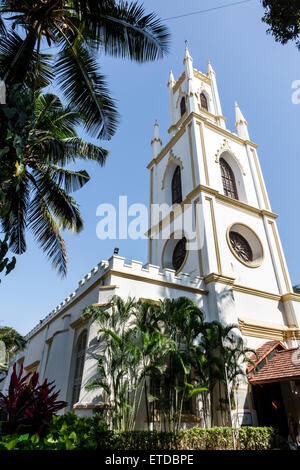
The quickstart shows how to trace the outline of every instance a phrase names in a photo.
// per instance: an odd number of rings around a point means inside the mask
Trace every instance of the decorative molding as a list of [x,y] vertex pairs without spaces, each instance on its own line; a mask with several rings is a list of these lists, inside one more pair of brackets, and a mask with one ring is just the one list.
[[197,235],[198,249],[198,253],[199,271],[200,275],[202,278],[204,274],[203,265],[202,255],[202,251],[199,247],[200,237],[199,231],[199,227],[197,213],[197,205],[199,201],[199,198],[198,198],[193,201],[194,208],[194,214],[196,230]]
[[52,343],[55,336],[61,333],[64,333],[69,331],[69,329],[65,329],[61,330],[58,330],[54,332],[52,336],[45,341],[46,343],[46,344],[50,345]]
[[206,185],[210,186],[209,185],[209,177],[207,160],[205,144],[204,136],[203,131],[203,124],[200,122],[196,121],[196,122],[199,127],[200,137],[202,152],[203,158],[203,162],[205,175],[205,179]]
[[[186,198],[182,203],[178,205],[181,209],[181,210],[185,210],[185,206],[191,204],[193,199],[203,193],[209,194],[215,197],[216,200],[226,203],[231,206],[235,206],[249,213],[255,214],[262,217],[264,216],[275,219],[279,216],[274,213],[251,206],[239,200],[234,199],[229,197],[222,194],[217,190],[205,185],[200,184],[193,190],[188,194]],[[174,219],[174,215],[172,211],[171,214],[163,218],[159,223],[154,226],[150,226],[149,230],[144,234],[149,237],[152,233],[160,232],[164,226]]]
[[[186,125],[194,118],[200,121],[205,123],[205,125],[221,135],[238,143],[241,145],[247,145],[257,148],[256,144],[250,141],[242,139],[237,135],[223,128],[218,125],[211,122],[206,118],[199,114],[192,111],[187,117],[177,132],[166,145],[161,151],[157,157],[152,159],[150,163],[146,166],[149,170],[154,164],[158,164],[160,161],[168,152],[184,133]],[[219,116],[216,117],[219,118]]]
[[187,117],[188,115],[186,110],[185,112],[175,124],[169,127],[171,128],[168,129],[168,133],[170,133],[177,130],[185,120]]
[[211,81],[209,77],[206,75],[205,75],[196,69],[195,68],[193,69],[194,77],[197,78],[206,83],[209,85],[211,85]]
[[192,126],[192,122],[188,124],[188,133],[189,147],[191,163],[192,178],[193,186],[193,190],[196,186],[195,170],[194,159],[193,148],[192,143],[191,130]]
[[222,270],[221,265],[221,261],[219,247],[217,231],[216,226],[216,221],[215,217],[213,201],[211,197],[205,197],[205,200],[209,201],[211,217],[213,232],[215,248],[216,257],[217,263],[218,273],[221,274]]
[[164,172],[161,189],[163,190],[165,185],[165,181],[168,171],[169,168],[172,163],[175,163],[177,167],[178,165],[182,171],[184,169],[183,164],[180,158],[174,155],[173,151],[171,148],[169,158]]
[[26,366],[24,366],[24,371],[25,369],[26,373],[28,373],[32,372],[37,369],[40,363],[40,360],[38,360]]
[[83,317],[80,317],[76,320],[71,323],[70,322],[70,327],[74,329],[76,329],[83,326],[87,324],[90,318],[90,316],[88,316],[84,319],[81,318]]
[[280,263],[284,279],[287,292],[290,292],[291,288],[286,269],[281,249],[280,244],[275,225],[273,221],[268,221],[268,222],[271,226],[273,234]]
[[176,284],[175,282],[171,282],[150,278],[146,276],[136,274],[126,273],[121,271],[115,270],[111,270],[105,274],[104,278],[108,276],[113,275],[129,279],[149,283],[147,284],[152,284],[170,288],[195,293],[195,294],[208,295],[208,291],[203,289],[182,284]]
[[229,143],[227,139],[224,139],[222,146],[220,147],[215,155],[216,157],[215,162],[218,163],[222,154],[226,152],[230,153],[230,154],[236,161],[241,170],[243,175],[245,176],[246,174],[244,168],[239,159],[232,150]]
[[97,288],[100,290],[106,290],[117,289],[120,287],[116,285],[106,285],[102,286],[102,285]]
[[300,340],[300,328],[287,327],[283,325],[279,325],[265,322],[260,322],[255,320],[251,320],[239,318],[238,321],[240,330],[244,336],[248,336],[257,338],[261,338],[286,342],[292,340]]
[[205,277],[204,280],[206,284],[208,284],[212,282],[215,282],[224,284],[229,285],[233,285],[235,280],[235,278],[228,276],[220,274],[215,273],[211,273]]
[[[228,246],[231,252],[236,259],[241,263],[246,266],[250,268],[256,268],[260,267],[264,260],[265,256],[264,247],[263,249],[263,244],[260,238],[252,228],[246,224],[241,222],[233,222],[227,229],[226,234],[226,238]],[[230,233],[231,229],[236,225],[237,225],[245,227],[250,231],[257,240],[260,246],[261,250],[261,256],[259,262],[255,263],[247,262],[243,261],[238,255],[233,248],[230,239]],[[248,243],[251,249],[252,250],[251,246],[248,240],[246,240]],[[240,234],[242,237],[247,238],[243,236],[245,235]]]
[[287,294],[282,295],[281,299],[283,302],[288,301],[293,301],[300,302],[300,294],[295,293],[291,292],[285,293]]
[[255,165],[261,189],[263,196],[264,202],[267,210],[271,210],[267,195],[261,171],[259,164],[257,154],[256,156],[256,151],[252,148],[250,148],[251,153],[252,152]]
[[182,73],[182,74],[176,82],[174,86],[173,87],[173,94],[175,94],[178,89],[183,82],[184,82],[185,78],[185,72]]
[[251,295],[258,297],[261,297],[269,299],[278,301],[278,303],[281,299],[281,295],[279,294],[272,293],[265,291],[260,290],[255,288],[251,288],[247,286],[237,285],[239,284],[234,284],[233,287],[233,291],[239,292]]

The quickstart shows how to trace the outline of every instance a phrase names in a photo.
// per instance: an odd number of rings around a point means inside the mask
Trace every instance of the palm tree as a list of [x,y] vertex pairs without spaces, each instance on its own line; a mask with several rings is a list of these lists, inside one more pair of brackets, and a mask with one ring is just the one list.
[[[118,120],[116,109],[107,89],[103,75],[99,71],[96,54],[100,51],[115,57],[127,58],[139,62],[152,61],[162,57],[167,52],[168,38],[167,30],[156,17],[154,13],[145,14],[144,8],[136,3],[112,0],[35,0],[31,1],[15,0],[0,0],[0,32],[1,36],[0,63],[1,78],[5,81],[8,88],[17,83],[23,82],[29,74],[36,73],[40,68],[41,51],[44,46],[55,48],[55,69],[44,78],[49,82],[55,77],[68,102],[84,117],[86,130],[99,138],[108,139],[114,134]],[[5,27],[8,22],[12,26],[8,32]],[[20,30],[21,36],[15,32],[15,27]]]
[[64,241],[60,233],[62,228],[78,233],[84,226],[76,201],[70,196],[71,192],[80,188],[89,181],[89,176],[85,170],[75,171],[63,167],[78,159],[94,161],[103,166],[107,152],[100,147],[90,144],[77,136],[76,127],[83,117],[68,106],[64,107],[58,97],[52,94],[43,94],[39,91],[32,91],[23,87],[15,87],[8,95],[8,103],[0,107],[0,159],[1,169],[0,184],[2,205],[0,223],[7,238],[10,250],[18,254],[24,253],[26,249],[25,233],[27,229],[31,230],[43,250],[63,277],[67,272],[67,255]]

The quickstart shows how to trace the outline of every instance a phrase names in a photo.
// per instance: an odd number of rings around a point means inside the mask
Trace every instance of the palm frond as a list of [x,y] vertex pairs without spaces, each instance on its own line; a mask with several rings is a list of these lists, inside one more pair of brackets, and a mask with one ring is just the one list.
[[26,249],[25,232],[27,224],[27,213],[29,202],[29,195],[30,193],[28,183],[28,174],[26,173],[20,181],[10,183],[6,190],[5,198],[9,205],[9,212],[4,217],[0,219],[3,230],[8,237],[8,241],[10,250],[15,253],[20,254],[24,253]]
[[136,2],[129,3],[124,1],[116,2],[108,0],[99,2],[87,0],[84,15],[84,19],[87,28],[91,33],[93,38],[99,38],[99,44],[103,46],[105,53],[109,54],[116,57],[128,58],[139,62],[152,61],[163,57],[168,52],[169,34],[167,28],[161,22],[154,13],[146,14],[143,6],[141,6]]
[[0,68],[1,78],[5,81],[8,86],[17,83],[24,83],[34,90],[40,89],[49,85],[54,78],[51,60],[51,55],[47,54],[39,54],[34,50],[35,40],[33,37],[30,43],[30,40],[23,40],[16,32],[11,32],[1,37],[0,48]]
[[28,216],[29,222],[29,226],[38,242],[41,247],[51,261],[54,268],[56,268],[63,278],[67,274],[67,255],[64,241],[60,234],[59,228],[51,214],[48,206],[41,194],[37,191],[30,205]]
[[118,122],[118,116],[115,105],[109,95],[104,78],[98,71],[98,65],[95,59],[82,44],[78,44],[71,47],[68,46],[59,52],[56,67],[58,81],[67,99],[72,105],[75,110],[79,112],[83,119],[87,131],[99,138],[106,139],[110,139],[116,130]]
[[85,170],[75,171],[59,167],[55,165],[50,164],[48,167],[51,179],[68,193],[76,191],[84,186],[90,179],[89,175]]

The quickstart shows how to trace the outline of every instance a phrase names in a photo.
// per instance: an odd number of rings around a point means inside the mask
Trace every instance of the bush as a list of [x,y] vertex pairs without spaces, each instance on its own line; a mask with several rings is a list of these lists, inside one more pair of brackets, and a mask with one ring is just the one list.
[[259,450],[288,449],[286,441],[273,428],[265,427],[244,427],[237,429],[217,427],[207,429],[199,428],[194,428],[183,430],[179,434],[153,431],[134,431],[130,432],[110,431],[100,415],[96,415],[91,418],[79,418],[72,411],[64,415],[53,417],[48,429],[46,436],[32,435],[28,433],[20,435],[14,434],[0,437],[0,450],[113,450],[231,450],[235,448],[239,450]]
[[19,374],[16,373],[16,363],[13,368],[8,393],[6,396],[0,392],[0,414],[2,422],[1,430],[1,434],[27,433],[31,435],[35,434],[42,435],[47,432],[47,427],[55,413],[66,406],[66,402],[56,400],[60,392],[54,392],[55,386],[46,380],[39,386],[38,381],[39,375],[36,373],[27,375],[23,377],[23,369],[22,365]]
[[92,450],[106,448],[113,446],[112,437],[113,433],[109,431],[106,425],[100,416],[96,415],[92,418],[78,418],[73,411],[60,416],[53,416],[52,420],[48,427],[48,431],[46,436],[42,437],[36,434],[30,436],[29,433],[21,435],[14,434],[14,435],[3,436],[0,440],[0,450],[83,450]]

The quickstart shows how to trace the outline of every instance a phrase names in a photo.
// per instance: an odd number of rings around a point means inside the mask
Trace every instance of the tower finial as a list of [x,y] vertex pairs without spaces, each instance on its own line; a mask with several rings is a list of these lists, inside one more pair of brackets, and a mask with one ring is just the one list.
[[186,39],[185,42],[185,55],[183,63],[184,62],[185,64],[186,60],[188,60],[192,61],[192,58],[189,52],[188,45],[188,43]]
[[154,130],[153,137],[151,141],[152,150],[153,158],[156,158],[158,154],[159,154],[162,147],[162,142],[160,137],[159,126],[157,119],[156,118],[154,126]]
[[169,75],[168,87],[174,88],[172,87],[175,85],[175,81],[174,76],[171,68]]
[[240,137],[245,140],[250,140],[248,129],[248,125],[246,120],[241,111],[237,102],[236,100],[235,103],[235,121],[236,119],[235,125],[237,132],[239,136]]

